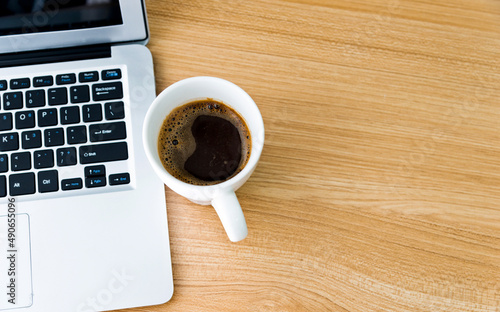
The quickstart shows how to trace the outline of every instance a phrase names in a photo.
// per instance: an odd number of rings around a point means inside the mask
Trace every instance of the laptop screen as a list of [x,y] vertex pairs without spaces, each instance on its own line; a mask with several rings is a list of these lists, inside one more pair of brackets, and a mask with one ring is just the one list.
[[86,46],[105,44],[109,45],[121,43],[132,42],[145,44],[148,39],[147,23],[144,0],[0,0],[0,54],[25,52],[69,47]]
[[0,0],[0,36],[20,34],[36,33],[91,28],[107,26],[119,25],[123,24],[120,8],[119,0]]

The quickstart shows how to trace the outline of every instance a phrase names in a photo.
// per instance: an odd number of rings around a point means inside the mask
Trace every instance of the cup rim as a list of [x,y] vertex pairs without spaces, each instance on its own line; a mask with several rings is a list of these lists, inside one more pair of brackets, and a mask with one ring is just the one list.
[[[196,76],[177,81],[166,88],[158,95],[150,106],[144,119],[143,136],[144,146],[148,160],[153,167],[155,172],[167,186],[175,185],[187,187],[194,190],[215,190],[233,186],[237,184],[253,171],[259,160],[263,149],[264,141],[264,125],[261,113],[257,105],[250,96],[239,86],[227,80],[220,78],[208,76]],[[164,167],[158,155],[158,145],[151,146],[148,136],[148,126],[153,115],[160,109],[162,100],[177,88],[183,87],[187,84],[189,84],[204,80],[210,80],[218,83],[225,84],[229,87],[236,89],[245,99],[245,100],[253,105],[258,113],[258,120],[252,120],[252,123],[257,123],[258,133],[251,133],[252,137],[252,145],[250,157],[242,170],[231,178],[225,181],[211,185],[195,185],[180,180],[171,175]],[[174,109],[189,102],[176,104],[169,112],[165,113],[165,118]],[[259,147],[254,143],[258,140],[257,136],[261,136],[262,142]],[[156,141],[159,134],[159,129],[154,129]],[[230,106],[240,113],[240,112],[228,103],[223,103]],[[248,125],[248,121],[245,118],[245,121]]]

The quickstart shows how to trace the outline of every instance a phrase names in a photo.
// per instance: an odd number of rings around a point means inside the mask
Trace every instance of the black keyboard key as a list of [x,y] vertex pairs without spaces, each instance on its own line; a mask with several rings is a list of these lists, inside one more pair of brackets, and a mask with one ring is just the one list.
[[113,174],[109,176],[109,184],[112,185],[118,185],[129,184],[130,182],[130,174],[128,173],[122,173],[118,174]]
[[35,151],[33,154],[34,169],[50,168],[54,167],[54,154],[52,150],[41,150],[39,151]]
[[63,191],[69,190],[82,189],[83,185],[82,180],[81,178],[75,178],[71,179],[66,179],[61,181],[61,187]]
[[6,177],[4,176],[0,176],[0,197],[5,197],[7,195],[6,184]]
[[92,104],[90,105],[83,105],[82,110],[83,120],[84,122],[88,122],[101,121],[102,119],[102,112],[101,105],[99,104]]
[[15,153],[11,154],[11,170],[14,171],[18,171],[27,170],[31,169],[31,156],[29,152],[24,152],[20,153]]
[[77,126],[73,127],[68,127],[67,130],[67,140],[68,144],[75,144],[86,143],[87,141],[87,135],[86,131],[87,131],[85,126]]
[[92,71],[90,72],[85,72],[79,73],[79,82],[83,83],[86,82],[91,82],[98,81],[99,79],[99,75],[97,71]]
[[46,129],[44,132],[44,138],[45,146],[48,147],[64,145],[64,132],[63,128],[53,128],[51,129]]
[[20,112],[16,112],[15,117],[15,121],[16,129],[24,129],[31,128],[35,127],[35,115],[34,111],[24,111]]
[[22,92],[10,92],[8,93],[4,93],[3,96],[3,106],[4,110],[20,109],[23,108],[23,99]]
[[57,75],[56,78],[56,84],[59,85],[71,84],[76,83],[76,75],[74,74],[63,74],[61,75]]
[[122,119],[125,117],[124,108],[124,103],[121,101],[117,102],[110,102],[105,104],[105,116],[106,120],[111,120]]
[[0,114],[0,131],[2,131],[11,130],[13,127],[12,114],[10,113],[2,113],[4,114]]
[[122,78],[122,74],[120,69],[112,69],[108,70],[104,70],[101,72],[102,78],[102,80],[109,80],[120,79]]
[[14,90],[17,89],[23,89],[28,88],[31,86],[30,79],[28,78],[21,78],[19,79],[12,79],[10,82],[10,89]]
[[9,192],[11,196],[15,196],[31,194],[35,194],[35,177],[34,173],[24,173],[20,174],[13,174],[9,176]]
[[105,176],[106,174],[106,170],[104,165],[98,165],[94,166],[89,166],[85,167],[84,172],[84,174],[86,178],[92,177],[96,177]]
[[51,105],[63,105],[68,103],[67,89],[65,87],[61,87],[59,88],[53,88],[48,90],[48,104]]
[[79,149],[80,161],[81,164],[88,164],[104,162],[113,161],[124,160],[128,159],[128,150],[126,142],[122,142],[118,143],[113,143],[94,145],[81,146]]
[[45,98],[45,90],[41,89],[36,89],[38,90],[32,90],[26,91],[26,108],[42,107],[46,105]]
[[77,106],[69,106],[71,107],[67,107],[61,108],[60,113],[60,120],[61,124],[72,124],[79,123],[80,121],[80,114],[79,107]]
[[104,176],[100,176],[102,177],[93,177],[87,178],[85,179],[85,183],[87,188],[101,187],[106,186],[106,177]]
[[57,108],[52,108],[50,109],[44,109],[38,110],[38,126],[40,127],[53,126],[58,124],[57,112]]
[[111,83],[94,84],[92,87],[93,93],[93,100],[97,102],[98,101],[110,100],[115,99],[119,99],[123,98],[122,82],[113,82]]
[[41,76],[39,77],[34,77],[33,80],[33,86],[35,87],[52,86],[54,81],[53,77],[51,76]]
[[114,122],[112,123],[106,123],[90,125],[89,129],[90,137],[90,142],[95,142],[115,140],[126,139],[126,131],[125,122]]
[[7,88],[7,81],[5,80],[0,80],[0,91],[6,90]]
[[86,84],[81,86],[75,86],[70,88],[70,99],[71,103],[80,103],[89,102],[90,100],[90,93],[89,88]]
[[36,130],[32,131],[28,131],[22,132],[21,137],[22,148],[25,149],[38,148],[42,146],[41,131],[39,130]]
[[7,172],[8,170],[8,156],[7,154],[3,154],[1,155],[0,156],[0,172]]
[[38,191],[41,193],[52,192],[59,191],[58,172],[57,170],[50,170],[48,171],[42,171],[38,172]]
[[67,166],[76,165],[77,163],[76,152],[76,148],[72,147],[68,148],[63,148],[57,149],[56,153],[57,161],[57,165],[62,167],[63,166]]
[[11,151],[18,150],[19,148],[19,138],[18,133],[6,133],[0,135],[0,151]]

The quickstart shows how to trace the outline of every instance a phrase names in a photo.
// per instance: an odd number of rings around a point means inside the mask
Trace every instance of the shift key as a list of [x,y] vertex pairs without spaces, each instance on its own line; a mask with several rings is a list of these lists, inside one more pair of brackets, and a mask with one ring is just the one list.
[[117,143],[101,144],[81,146],[79,149],[80,163],[83,164],[87,164],[107,162],[114,161],[124,160],[128,159],[128,148],[126,142],[121,142]]
[[123,90],[121,82],[113,82],[111,83],[106,83],[96,84],[92,85],[93,101],[100,101],[116,99],[123,99]]

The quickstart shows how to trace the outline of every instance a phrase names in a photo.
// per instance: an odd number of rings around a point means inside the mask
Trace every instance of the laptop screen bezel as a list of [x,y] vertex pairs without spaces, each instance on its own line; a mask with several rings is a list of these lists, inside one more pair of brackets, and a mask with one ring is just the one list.
[[90,28],[49,32],[44,32],[4,36],[0,36],[0,54],[52,49],[103,44],[113,44],[125,42],[136,42],[146,43],[149,37],[144,0],[119,0],[123,23],[124,24],[118,25]]

